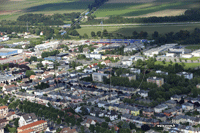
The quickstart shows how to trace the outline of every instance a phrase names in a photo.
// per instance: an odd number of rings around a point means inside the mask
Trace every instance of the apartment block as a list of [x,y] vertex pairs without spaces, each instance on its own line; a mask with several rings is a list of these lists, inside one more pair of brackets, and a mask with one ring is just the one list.
[[149,77],[148,79],[147,77],[147,82],[156,83],[158,87],[161,87],[164,83],[164,79],[163,78],[153,77]]
[[0,106],[0,119],[1,119],[5,118],[8,114],[8,107],[6,106]]
[[41,120],[39,121],[37,121],[27,125],[20,127],[17,129],[18,133],[20,133],[24,131],[32,129],[34,132],[40,132],[46,130],[47,126],[47,121]]

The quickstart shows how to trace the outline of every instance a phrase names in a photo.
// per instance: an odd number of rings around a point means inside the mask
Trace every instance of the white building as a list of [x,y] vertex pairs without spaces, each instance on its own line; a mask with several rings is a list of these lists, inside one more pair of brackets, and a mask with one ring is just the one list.
[[200,49],[196,50],[191,53],[194,57],[200,57]]
[[174,53],[166,53],[166,57],[175,57],[176,54]]
[[122,64],[124,65],[131,66],[132,64],[132,60],[122,60]]
[[141,70],[136,68],[130,68],[130,72],[132,72],[136,74],[140,74]]
[[176,74],[176,75],[180,76],[184,76],[185,78],[191,80],[189,79],[193,79],[193,73],[185,72],[180,72]]
[[194,56],[191,54],[181,54],[181,57],[184,58],[192,58]]
[[102,55],[100,54],[86,54],[86,58],[98,59],[102,59]]
[[25,114],[21,116],[18,122],[19,123],[19,127],[21,127],[28,124],[38,121],[38,120],[35,114],[33,113],[29,113],[31,114]]
[[85,70],[84,68],[84,73],[92,73],[93,71],[93,69],[87,68]]
[[59,41],[53,41],[51,42],[47,42],[43,44],[37,45],[35,46],[35,50],[43,50],[51,48],[55,49],[55,47],[56,49],[59,43]]
[[156,113],[160,113],[164,110],[168,108],[169,107],[165,104],[161,104],[157,106],[154,108],[154,110]]
[[157,55],[165,51],[167,51],[171,48],[177,45],[178,44],[167,44],[163,45],[157,48],[153,48],[144,52],[144,56],[145,55],[149,57],[154,57],[152,56]]

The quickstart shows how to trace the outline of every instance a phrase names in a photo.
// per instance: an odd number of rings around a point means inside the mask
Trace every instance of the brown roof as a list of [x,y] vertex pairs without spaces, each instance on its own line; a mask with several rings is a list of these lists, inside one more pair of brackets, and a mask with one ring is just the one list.
[[9,108],[7,106],[0,106],[0,110],[1,109]]
[[12,85],[9,85],[5,87],[6,89],[16,87],[13,83]]
[[75,130],[77,129],[72,129],[69,127],[67,128],[63,128],[60,133],[79,133]]
[[5,119],[0,119],[0,123],[4,123],[9,121]]

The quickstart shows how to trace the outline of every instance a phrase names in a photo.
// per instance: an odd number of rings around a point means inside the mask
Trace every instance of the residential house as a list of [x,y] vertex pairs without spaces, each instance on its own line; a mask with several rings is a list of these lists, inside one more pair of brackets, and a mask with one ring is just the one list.
[[37,121],[24,126],[20,127],[17,128],[17,132],[20,133],[20,132],[32,129],[33,130],[36,132],[41,132],[47,129],[47,121],[41,120],[39,121]]
[[119,103],[120,99],[121,98],[116,97],[112,97],[108,99],[107,102],[110,103]]
[[155,108],[154,106],[154,110],[156,113],[160,113],[164,110],[168,108],[169,107],[165,104],[161,104],[157,106]]
[[191,80],[189,79],[193,79],[193,73],[185,72],[180,72],[175,75],[182,76],[185,78]]
[[165,102],[166,106],[167,104],[169,108],[172,108],[176,106],[177,102],[173,100],[169,100]]
[[85,70],[84,68],[84,73],[92,73],[93,71],[94,70],[90,68],[86,68]]
[[36,80],[37,78],[37,76],[35,75],[31,75],[29,78],[32,80]]
[[194,105],[190,103],[186,103],[182,104],[182,109],[186,111],[189,111],[194,109]]
[[38,120],[35,114],[33,113],[29,113],[31,114],[25,114],[21,116],[18,122],[19,123],[19,127],[21,127],[34,122],[38,121]]
[[65,128],[64,128],[59,132],[62,133],[78,133],[77,130],[69,127]]
[[12,84],[13,85],[8,85],[3,87],[2,90],[4,91],[8,89],[15,89],[16,87],[16,85]]
[[136,93],[140,95],[140,96],[145,98],[148,97],[148,92],[150,91],[146,90],[141,90]]
[[108,78],[110,76],[107,74],[97,73],[93,73],[92,76],[93,81],[99,82],[103,82],[103,78],[104,76]]
[[21,117],[17,115],[16,116],[15,112],[8,112],[8,115],[6,116],[6,120],[10,121],[14,119]]
[[0,106],[0,119],[1,119],[5,118],[8,114],[8,107],[6,106]]
[[166,121],[167,119],[166,115],[165,115],[162,113],[158,113],[154,115],[156,118],[162,121]]
[[3,128],[8,124],[9,124],[9,121],[5,119],[0,119],[0,127]]
[[110,118],[111,121],[113,121],[117,119],[118,119],[118,114],[114,111],[112,110],[110,111],[104,114],[106,115],[103,116]]
[[140,110],[136,107],[129,106],[128,109],[130,110],[130,114],[134,116],[136,116],[140,115]]
[[137,74],[140,74],[141,70],[136,68],[130,68],[130,72]]
[[102,62],[101,61],[101,65],[106,65],[107,66],[112,62],[110,60],[106,60]]
[[154,110],[150,108],[146,108],[148,109],[144,109],[142,113],[143,113],[144,116],[148,117],[152,117],[154,114]]
[[131,66],[132,64],[132,60],[122,60],[122,64],[124,65]]

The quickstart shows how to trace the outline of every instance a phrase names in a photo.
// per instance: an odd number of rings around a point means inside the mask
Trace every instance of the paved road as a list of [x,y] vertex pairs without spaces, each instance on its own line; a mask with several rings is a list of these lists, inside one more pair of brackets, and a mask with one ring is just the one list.
[[146,26],[150,25],[148,26],[155,25],[180,25],[195,24],[200,24],[200,22],[175,22],[177,23],[173,22],[175,23],[141,23],[137,24],[139,23],[125,24],[106,24],[100,25],[102,24],[94,25],[80,25],[81,27],[96,26],[101,26],[99,27],[106,26]]

